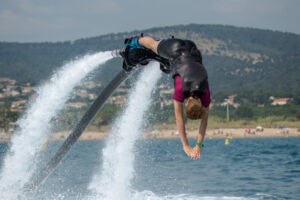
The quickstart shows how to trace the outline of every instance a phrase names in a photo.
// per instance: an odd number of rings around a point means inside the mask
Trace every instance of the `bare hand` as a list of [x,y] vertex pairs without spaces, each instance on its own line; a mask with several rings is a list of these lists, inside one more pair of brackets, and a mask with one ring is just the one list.
[[193,155],[192,159],[194,159],[195,160],[200,158],[201,154],[201,146],[200,148],[197,144],[193,149]]
[[183,148],[185,152],[188,156],[192,158],[193,154],[193,150],[189,145],[185,145]]
[[184,146],[184,150],[187,155],[192,159],[195,160],[200,158],[201,150],[202,149],[198,146],[197,146],[193,148],[192,149],[189,145],[185,145],[187,146]]

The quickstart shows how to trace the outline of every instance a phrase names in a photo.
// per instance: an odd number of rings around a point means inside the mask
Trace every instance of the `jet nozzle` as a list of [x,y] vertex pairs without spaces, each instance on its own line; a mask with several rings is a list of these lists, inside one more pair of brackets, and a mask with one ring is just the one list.
[[118,49],[115,49],[117,50],[113,50],[111,53],[112,56],[115,57],[122,57],[120,51],[122,50]]

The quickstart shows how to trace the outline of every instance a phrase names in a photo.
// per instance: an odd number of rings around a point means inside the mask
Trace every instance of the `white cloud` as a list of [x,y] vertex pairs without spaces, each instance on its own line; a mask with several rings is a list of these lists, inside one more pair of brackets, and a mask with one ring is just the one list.
[[[38,14],[32,15],[27,15],[23,13],[9,10],[4,10],[0,12],[0,40],[3,41],[3,37],[11,41],[46,41],[53,40],[52,37],[56,37],[57,32],[60,34],[66,32],[74,26],[74,20],[69,19],[64,17],[43,17],[36,15]],[[57,36],[58,40],[65,40]],[[18,39],[15,38],[22,38]]]
[[300,32],[297,20],[299,18],[300,0],[194,0],[154,0],[150,1],[130,0],[52,0],[1,0],[0,13],[0,41],[10,41],[14,40],[23,41],[51,41],[75,39],[103,34],[113,32],[120,32],[153,27],[158,26],[197,23],[226,24],[240,26],[246,26],[289,31],[296,32]]
[[247,7],[248,1],[246,0],[228,0],[224,1],[216,0],[210,0],[210,5],[212,10],[217,13],[226,14],[230,14],[241,12],[241,11],[246,9]]
[[109,13],[113,12],[118,11],[121,9],[117,3],[115,1],[111,0],[90,0],[90,2],[88,2],[89,7],[88,5],[89,10],[87,11],[91,11],[97,13],[101,12],[102,13]]
[[287,10],[287,4],[286,0],[210,0],[210,4],[212,11],[216,12],[218,14],[224,14],[228,15],[239,14],[253,15],[258,14],[265,14],[265,15],[283,12]]
[[43,5],[40,4],[44,2],[43,1],[25,0],[10,0],[10,3],[9,1],[12,10],[14,10],[14,11],[29,15],[48,15],[53,14],[53,8],[49,6]]
[[[5,10],[0,13],[0,21],[1,27],[0,25],[0,30],[4,32],[11,33],[21,31],[32,30],[32,25],[39,25],[40,23],[40,21],[34,18],[29,17],[25,17],[22,15],[16,13],[9,10]],[[31,26],[31,28],[28,27]]]

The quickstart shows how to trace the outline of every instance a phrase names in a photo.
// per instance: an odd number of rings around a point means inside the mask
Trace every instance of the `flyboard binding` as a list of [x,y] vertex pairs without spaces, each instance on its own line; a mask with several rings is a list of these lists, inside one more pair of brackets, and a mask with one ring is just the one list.
[[147,65],[150,61],[156,61],[160,63],[160,69],[165,73],[170,73],[171,71],[169,60],[162,57],[158,55],[151,50],[139,45],[138,40],[141,37],[143,37],[143,33],[142,32],[140,37],[136,37],[126,38],[124,42],[123,48],[119,50],[114,50],[111,54],[115,57],[122,57],[123,59],[123,64],[122,66],[125,71],[130,71],[134,68],[141,66]]

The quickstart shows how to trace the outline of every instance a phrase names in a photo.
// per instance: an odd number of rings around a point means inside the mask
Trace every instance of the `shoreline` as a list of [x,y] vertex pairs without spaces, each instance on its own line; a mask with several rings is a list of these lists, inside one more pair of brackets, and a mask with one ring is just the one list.
[[[243,128],[224,128],[220,129],[207,129],[205,139],[226,138],[275,138],[286,137],[284,138],[293,137],[300,137],[300,133],[299,129],[295,128],[283,129],[270,128],[266,128],[262,131],[258,131],[254,129],[247,130]],[[145,139],[172,139],[179,138],[179,132],[175,129],[154,129],[152,130],[147,130],[140,134],[140,138]],[[79,140],[103,140],[107,138],[113,132],[110,130],[106,131],[86,131],[80,136]],[[66,139],[70,133],[70,131],[60,132],[54,133],[49,135],[48,140],[53,141],[61,141]],[[187,138],[197,138],[198,133],[198,129],[187,129]],[[11,138],[5,137],[0,137],[0,142],[9,142]]]

